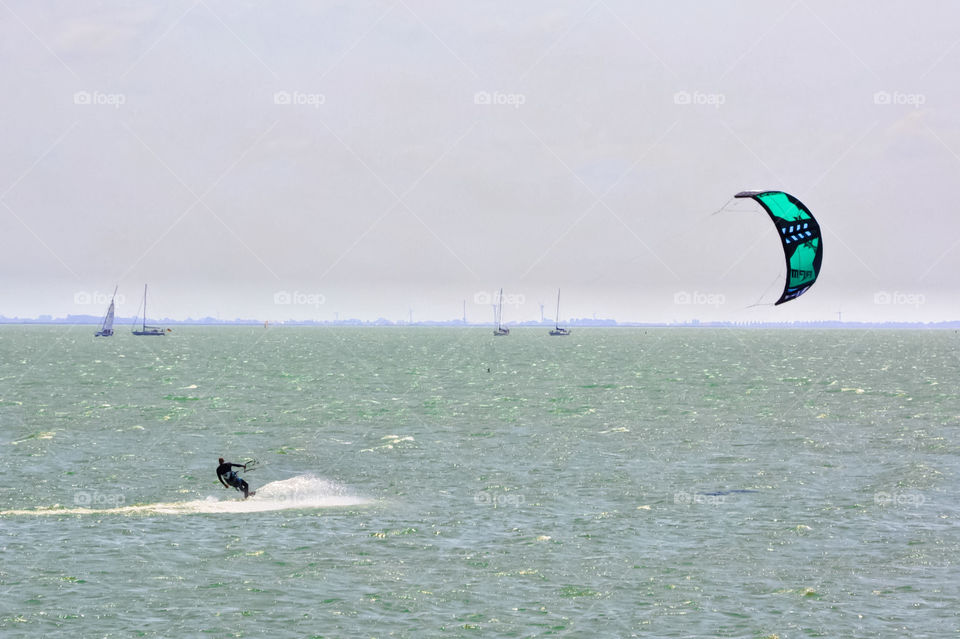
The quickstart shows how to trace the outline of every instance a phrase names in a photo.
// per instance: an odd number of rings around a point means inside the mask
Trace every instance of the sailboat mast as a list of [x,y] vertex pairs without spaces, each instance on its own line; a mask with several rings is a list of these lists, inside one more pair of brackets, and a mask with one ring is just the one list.
[[111,333],[115,310],[115,299],[118,288],[118,285],[115,285],[115,289],[111,298],[111,301],[101,329],[107,328],[106,326],[107,318],[109,317]]
[[146,323],[147,305],[146,307],[147,299],[147,284],[145,284],[144,296],[144,300],[143,304],[144,308],[143,319],[143,331],[146,331],[146,326],[145,321]]
[[560,293],[560,289],[558,289],[557,303],[556,318],[555,326],[558,330],[559,328],[559,311]]
[[497,326],[499,329],[502,325],[502,302],[503,300],[502,287],[499,292],[498,315]]

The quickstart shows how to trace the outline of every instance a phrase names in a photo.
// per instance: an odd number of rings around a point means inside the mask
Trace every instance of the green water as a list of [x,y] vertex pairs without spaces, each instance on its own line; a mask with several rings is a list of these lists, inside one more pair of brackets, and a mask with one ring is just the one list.
[[[582,329],[565,338],[550,338],[540,329],[515,329],[504,339],[484,329],[181,328],[168,337],[94,339],[92,327],[26,327],[0,326],[0,637],[534,637],[943,637],[960,633],[960,552],[958,338],[953,332]],[[244,503],[216,482],[216,457],[262,462],[246,479],[263,493]]]

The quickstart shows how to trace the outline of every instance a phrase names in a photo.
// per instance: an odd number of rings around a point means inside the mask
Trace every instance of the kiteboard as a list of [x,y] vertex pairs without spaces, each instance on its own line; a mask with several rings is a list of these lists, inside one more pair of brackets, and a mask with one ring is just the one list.
[[[249,459],[244,462],[245,467],[238,472],[242,473],[251,472],[255,470],[259,467],[259,461],[255,459]],[[246,497],[243,499],[246,499],[255,495],[257,491],[249,490]]]

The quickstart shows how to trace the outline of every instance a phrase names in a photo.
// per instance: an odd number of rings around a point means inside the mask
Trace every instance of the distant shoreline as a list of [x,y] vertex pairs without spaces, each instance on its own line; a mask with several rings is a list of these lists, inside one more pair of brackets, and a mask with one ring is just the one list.
[[[898,329],[921,330],[960,330],[960,321],[924,322],[846,322],[834,321],[755,322],[698,321],[665,323],[619,322],[613,320],[602,320],[582,319],[564,322],[563,325],[573,329],[594,328],[684,328],[689,329],[708,328],[761,329]],[[446,321],[398,322],[381,319],[373,321],[351,320],[330,321],[292,320],[267,322],[267,328],[312,327],[325,328],[350,327],[369,328],[446,328],[493,329],[493,323],[465,323],[461,320]],[[98,326],[100,318],[75,317],[47,319],[0,317],[0,326]],[[150,324],[168,327],[264,327],[265,320],[190,320],[150,319]],[[519,322],[507,324],[510,328],[550,329],[554,327],[554,322]],[[123,332],[132,325],[132,320],[115,322],[115,332]]]

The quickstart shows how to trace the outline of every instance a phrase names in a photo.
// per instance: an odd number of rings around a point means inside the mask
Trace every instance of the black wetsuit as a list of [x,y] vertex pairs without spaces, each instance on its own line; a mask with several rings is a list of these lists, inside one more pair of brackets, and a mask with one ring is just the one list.
[[217,472],[218,480],[226,487],[233,487],[244,493],[244,498],[248,498],[249,486],[245,480],[237,476],[235,472],[230,469],[233,467],[244,468],[245,466],[241,464],[234,464],[229,462],[225,462],[217,467]]

